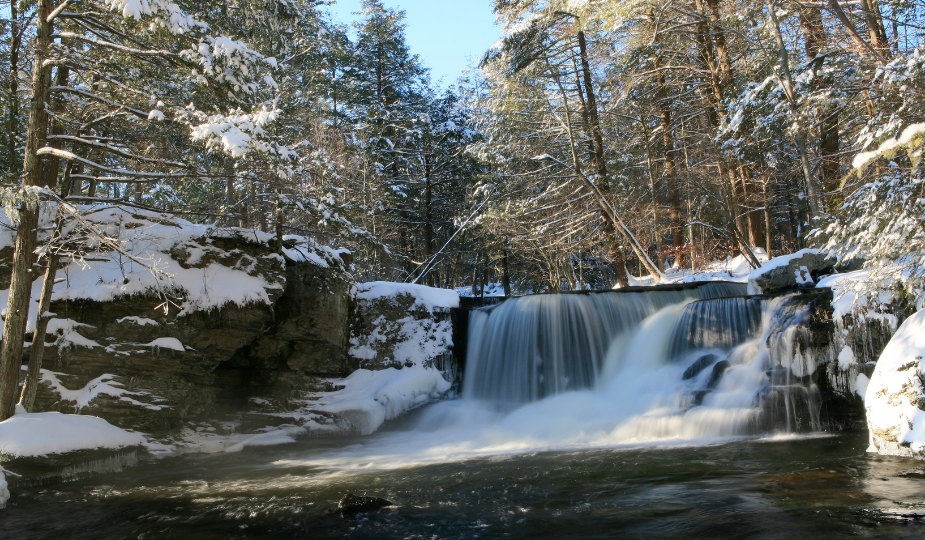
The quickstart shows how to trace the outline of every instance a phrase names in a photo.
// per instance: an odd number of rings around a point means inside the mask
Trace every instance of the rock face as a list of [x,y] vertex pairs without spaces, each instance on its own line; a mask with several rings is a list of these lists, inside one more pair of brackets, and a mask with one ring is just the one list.
[[318,267],[308,263],[288,265],[286,291],[274,306],[274,321],[263,335],[247,348],[244,353],[252,369],[277,371],[284,370],[314,376],[342,377],[346,375],[345,355],[348,338],[348,319],[350,315],[350,283],[343,273],[335,269]]
[[351,323],[351,338],[347,361],[348,371],[352,372],[358,369],[380,370],[393,367],[399,369],[416,365],[427,367],[438,367],[448,381],[453,382],[458,375],[452,355],[453,344],[451,310],[459,306],[459,297],[455,292],[416,285],[397,284],[377,282],[357,285],[355,314]]
[[793,254],[775,258],[761,268],[754,271],[748,276],[748,294],[767,294],[805,287],[813,287],[820,276],[831,274],[835,267],[836,260],[824,254],[819,250],[805,249]]
[[872,450],[887,455],[895,455],[925,459],[925,360],[925,311],[920,311],[906,320],[883,351],[866,391],[865,403]]
[[99,416],[120,427],[158,434],[173,430],[190,421],[238,409],[253,397],[283,408],[288,400],[316,388],[320,375],[344,376],[347,343],[350,277],[339,254],[303,238],[287,237],[281,253],[272,246],[272,236],[236,229],[215,230],[174,219],[116,210],[104,214],[102,226],[123,242],[130,254],[166,269],[164,276],[156,276],[135,261],[122,261],[119,255],[104,251],[87,257],[91,262],[76,262],[60,270],[51,308],[56,318],[50,321],[41,380],[34,411],[81,412]]

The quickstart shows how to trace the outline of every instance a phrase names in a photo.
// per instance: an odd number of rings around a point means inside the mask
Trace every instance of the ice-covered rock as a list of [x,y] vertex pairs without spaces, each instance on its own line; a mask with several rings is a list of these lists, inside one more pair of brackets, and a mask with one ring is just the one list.
[[752,271],[748,278],[748,294],[766,294],[795,288],[814,287],[819,276],[831,273],[834,269],[836,260],[817,249],[805,249],[798,252],[772,259],[760,268]]
[[898,455],[925,459],[925,360],[925,311],[920,311],[905,321],[887,345],[880,357],[873,375],[867,385],[865,403],[872,450],[887,455]]

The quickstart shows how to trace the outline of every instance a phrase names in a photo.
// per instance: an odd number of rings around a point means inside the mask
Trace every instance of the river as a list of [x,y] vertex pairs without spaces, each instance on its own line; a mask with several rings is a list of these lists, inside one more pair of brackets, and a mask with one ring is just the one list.
[[[10,507],[0,513],[0,536],[6,539],[211,538],[328,538],[425,539],[514,538],[531,539],[596,538],[890,538],[925,538],[925,469],[918,462],[866,453],[866,433],[858,432],[731,440],[707,445],[660,445],[515,452],[495,456],[469,455],[419,462],[375,464],[381,449],[402,440],[429,413],[426,409],[389,424],[374,436],[310,439],[280,447],[250,448],[233,455],[189,455],[143,461],[126,471],[44,486],[16,487]],[[333,512],[341,496],[349,492],[384,497],[396,505],[376,512],[345,516]]]

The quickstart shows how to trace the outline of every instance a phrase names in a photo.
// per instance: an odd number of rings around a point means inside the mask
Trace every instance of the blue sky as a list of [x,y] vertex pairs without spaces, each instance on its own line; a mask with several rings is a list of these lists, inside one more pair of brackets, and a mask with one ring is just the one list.
[[[500,37],[500,29],[495,26],[490,0],[383,0],[383,4],[389,8],[405,10],[406,14],[406,37],[412,53],[420,56],[425,66],[431,68],[432,81],[437,82],[442,78],[442,86],[452,85],[471,61],[476,64],[480,56]],[[336,22],[351,23],[356,19],[352,13],[360,10],[362,0],[337,0],[336,4],[329,7]]]

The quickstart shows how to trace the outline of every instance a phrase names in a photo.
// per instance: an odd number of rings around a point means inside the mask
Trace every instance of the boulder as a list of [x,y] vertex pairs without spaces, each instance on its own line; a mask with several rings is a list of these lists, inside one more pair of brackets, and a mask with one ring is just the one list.
[[925,311],[920,311],[905,321],[887,345],[879,359],[866,391],[865,404],[872,451],[887,455],[895,455],[925,459],[925,360]]
[[351,322],[351,335],[347,363],[348,371],[352,372],[358,369],[377,370],[415,366],[439,367],[449,382],[455,379],[455,362],[452,357],[453,337],[451,310],[459,306],[459,295],[454,291],[417,285],[380,282],[357,284],[355,312]]
[[719,359],[717,355],[713,354],[706,354],[697,359],[693,364],[686,369],[682,377],[682,380],[688,380],[695,377],[706,368],[715,363]]
[[390,506],[395,504],[385,499],[377,497],[360,496],[352,494],[346,494],[339,502],[336,510],[344,514],[350,514],[373,511]]
[[768,294],[797,288],[814,287],[819,277],[832,273],[835,268],[836,260],[819,250],[815,249],[805,249],[796,253],[772,259],[760,268],[753,271],[748,277],[748,295]]

